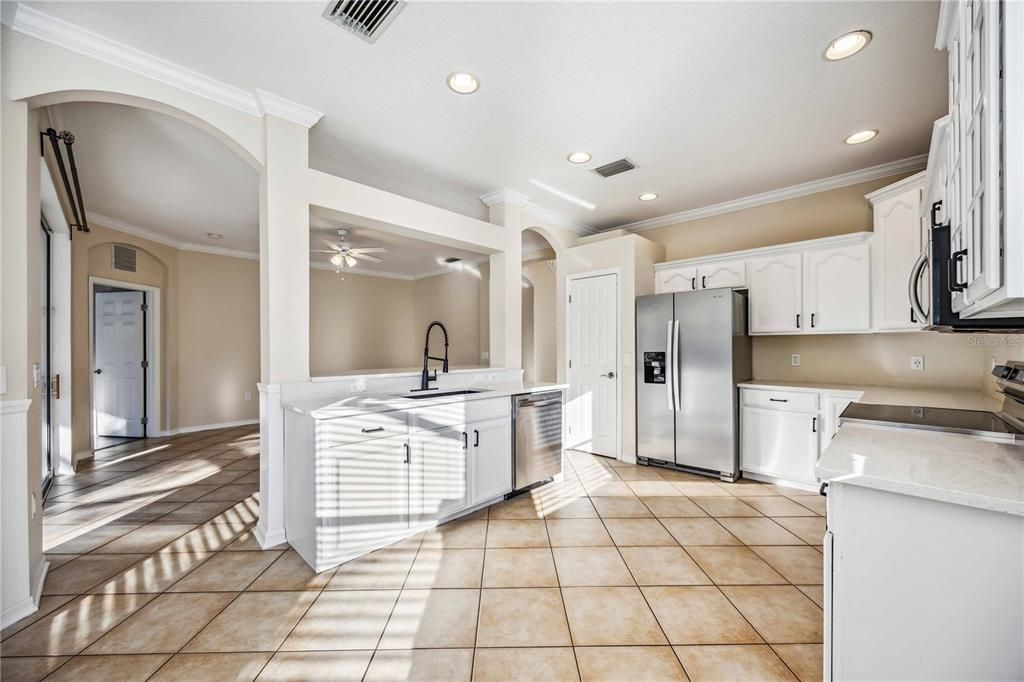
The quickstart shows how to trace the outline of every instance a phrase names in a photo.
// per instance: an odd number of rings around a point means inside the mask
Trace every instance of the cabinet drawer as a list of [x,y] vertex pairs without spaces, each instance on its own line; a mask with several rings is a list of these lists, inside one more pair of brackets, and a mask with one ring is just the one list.
[[462,425],[494,418],[507,417],[511,416],[511,399],[507,397],[500,398],[468,400],[418,408],[411,410],[410,426],[415,430],[433,430],[453,426]]
[[320,447],[335,447],[361,441],[407,434],[408,430],[407,414],[402,411],[390,411],[322,421],[318,422],[317,437]]
[[742,404],[745,406],[801,412],[817,412],[819,405],[819,397],[817,393],[812,393],[792,391],[749,389],[741,389]]

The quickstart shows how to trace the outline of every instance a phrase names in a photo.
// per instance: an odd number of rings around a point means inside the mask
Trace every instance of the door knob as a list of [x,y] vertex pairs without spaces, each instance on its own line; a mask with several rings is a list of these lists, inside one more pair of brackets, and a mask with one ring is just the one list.
[[94,373],[98,375],[102,373],[102,369],[98,369],[94,370]]
[[612,371],[611,371],[606,374],[602,376],[606,376],[604,377],[611,379],[615,377],[615,373]]

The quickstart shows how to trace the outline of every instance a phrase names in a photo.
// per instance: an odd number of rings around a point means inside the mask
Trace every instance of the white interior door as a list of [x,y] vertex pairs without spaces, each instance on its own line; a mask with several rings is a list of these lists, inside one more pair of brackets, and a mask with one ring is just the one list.
[[143,309],[143,293],[137,291],[97,292],[94,303],[95,323],[94,327],[95,339],[93,390],[93,405],[96,436],[144,437],[144,395],[143,356],[144,348]]
[[568,437],[569,447],[616,458],[619,428],[618,398],[619,380],[617,365],[618,347],[618,275],[608,274],[570,280],[569,323],[569,369],[570,397],[568,409],[569,429]]

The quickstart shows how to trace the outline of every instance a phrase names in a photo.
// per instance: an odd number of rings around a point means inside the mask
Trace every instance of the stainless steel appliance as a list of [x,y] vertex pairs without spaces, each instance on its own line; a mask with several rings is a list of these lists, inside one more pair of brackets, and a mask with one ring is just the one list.
[[550,479],[562,471],[562,390],[518,395],[512,397],[513,453],[513,494],[531,488]]
[[[927,321],[926,329],[943,332],[964,332],[968,333],[991,332],[1007,333],[1024,331],[1024,318],[1011,318],[961,319],[958,313],[952,310],[952,296],[955,291],[963,291],[966,286],[959,278],[967,251],[951,252],[951,227],[949,223],[941,224],[937,216],[942,211],[942,201],[937,201],[930,208],[930,238],[924,246],[924,250],[911,270],[909,284],[910,307],[915,317]],[[930,272],[930,283],[931,301],[927,311],[920,299],[921,281]]]
[[1015,361],[995,367],[992,371],[1004,397],[1002,407],[998,412],[909,406],[900,406],[851,403],[840,415],[840,424],[859,423],[893,427],[958,433],[1024,444],[1024,363]]
[[751,378],[751,346],[747,331],[747,294],[724,289],[693,292],[642,296],[636,299],[636,414],[637,456],[640,463],[677,467],[733,481],[738,477],[738,416],[736,384]]

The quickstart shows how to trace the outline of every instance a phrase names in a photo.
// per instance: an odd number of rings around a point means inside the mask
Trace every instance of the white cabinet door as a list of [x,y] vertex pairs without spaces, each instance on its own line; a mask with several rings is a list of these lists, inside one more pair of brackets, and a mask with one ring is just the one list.
[[818,416],[814,414],[749,407],[742,407],[741,412],[741,466],[742,470],[792,481],[811,484],[816,482],[814,468],[819,452]]
[[697,274],[697,268],[693,266],[661,268],[656,271],[655,286],[655,293],[666,293],[692,291],[698,287]]
[[388,438],[371,440],[336,448],[319,450],[317,458],[316,521],[321,533],[332,533],[334,537],[318,539],[319,545],[328,546],[340,556],[360,548],[379,544],[406,530],[409,523],[409,500],[408,441],[404,436]]
[[698,266],[697,273],[697,283],[701,289],[724,288],[740,288],[746,286],[746,261],[731,261]]
[[764,333],[789,333],[800,332],[802,327],[802,259],[800,254],[794,253],[752,259],[749,263],[749,326],[751,334]]
[[469,436],[464,425],[432,431],[420,431],[411,436],[410,490],[411,512],[414,521],[423,522],[439,520],[464,508],[468,502],[468,482],[467,469]]
[[512,474],[511,421],[508,417],[471,424],[468,428],[472,446],[471,471],[472,484],[471,489],[472,498],[470,505],[474,505],[510,492],[512,487]]
[[824,452],[832,438],[835,436],[839,428],[839,416],[846,408],[855,399],[849,396],[824,394],[822,402],[823,406],[823,422],[821,426],[821,451]]
[[912,330],[921,328],[921,322],[914,313],[909,302],[908,289],[910,273],[922,250],[921,235],[921,187],[913,187],[907,191],[878,203],[874,205],[874,235],[872,239],[872,259],[874,292],[874,328],[881,330]]
[[815,250],[806,253],[804,267],[804,331],[812,333],[868,331],[870,327],[870,263],[869,248],[867,243],[839,248]]

